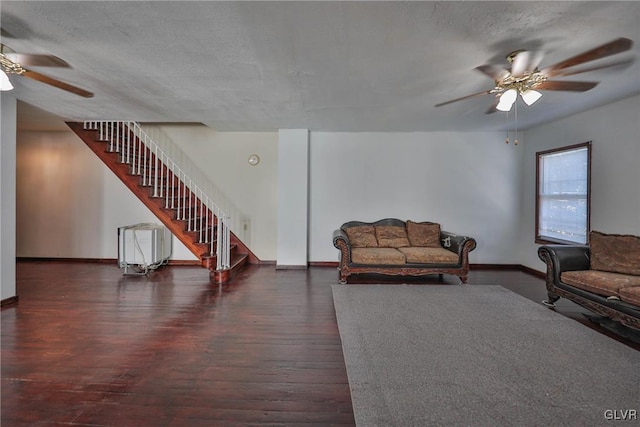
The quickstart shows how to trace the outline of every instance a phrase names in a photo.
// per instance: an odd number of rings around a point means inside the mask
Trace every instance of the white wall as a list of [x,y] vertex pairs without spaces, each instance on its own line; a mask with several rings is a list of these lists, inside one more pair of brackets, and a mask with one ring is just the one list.
[[[439,221],[447,230],[472,235],[478,239],[478,248],[472,253],[471,261],[477,263],[519,263],[513,252],[517,235],[519,199],[521,148],[504,144],[504,133],[363,133],[311,132],[309,147],[309,262],[337,261],[338,251],[332,246],[331,235],[340,224],[353,219],[374,220],[386,217]],[[204,126],[186,125],[164,125],[158,127],[168,136],[216,183],[251,220],[250,238],[246,242],[262,261],[279,260],[278,245],[278,166],[278,132],[218,132]],[[250,166],[246,160],[251,153],[258,153],[261,159],[259,166]]]
[[444,230],[477,238],[478,246],[470,255],[470,262],[509,264],[520,263],[514,251],[518,234],[518,213],[522,147],[504,144],[504,133],[358,133],[312,132],[310,147],[310,261],[337,261],[339,251],[332,246],[332,233],[343,223],[350,220],[373,221],[388,217],[406,220],[439,222]]
[[15,186],[16,180],[16,135],[17,113],[17,100],[8,93],[3,93],[1,97],[0,115],[1,119],[0,154],[0,284],[0,300],[5,300],[16,296],[16,267],[15,263],[16,249],[16,232],[15,228],[16,220],[16,190]]
[[534,244],[535,232],[535,153],[543,150],[592,141],[591,202],[591,229],[609,233],[631,234],[640,235],[640,96],[636,96],[526,131],[525,158],[523,173],[524,177],[522,191],[523,195],[521,211],[521,238],[519,244],[519,258],[522,265],[541,271],[545,270],[544,263],[537,258],[538,245]]
[[[160,130],[184,151],[191,159],[224,193],[249,219],[249,227],[247,238],[242,240],[261,261],[275,261],[277,256],[278,196],[278,132],[217,132],[209,127],[194,125],[159,125]],[[252,154],[258,154],[260,158],[259,165],[253,166],[248,163],[248,157]]]
[[[17,141],[17,219],[16,223],[17,237],[17,257],[90,258],[101,259],[117,258],[117,227],[145,222],[160,223],[155,217],[73,132],[18,131]],[[198,259],[174,237],[172,260],[194,260]]]
[[[640,234],[640,136],[639,96],[634,97],[527,131],[519,146],[504,144],[504,133],[383,133],[309,132],[309,206],[308,257],[311,262],[337,261],[338,253],[331,241],[332,232],[343,223],[352,220],[372,221],[387,217],[440,222],[445,230],[476,237],[479,247],[469,255],[473,264],[521,264],[542,271],[544,267],[537,257],[534,239],[535,151],[593,140],[592,228],[606,232]],[[71,132],[18,132],[18,256],[112,258],[116,256],[116,227],[139,222],[157,221]],[[248,245],[262,261],[277,260],[278,194],[278,132],[217,132],[204,126],[160,126],[225,192],[251,218]],[[255,152],[262,158],[259,166],[249,166],[247,157]],[[185,254],[176,253],[175,259],[196,259],[184,249]],[[60,159],[67,157],[76,159],[75,166],[70,167]],[[101,189],[97,194],[88,194],[89,187]]]

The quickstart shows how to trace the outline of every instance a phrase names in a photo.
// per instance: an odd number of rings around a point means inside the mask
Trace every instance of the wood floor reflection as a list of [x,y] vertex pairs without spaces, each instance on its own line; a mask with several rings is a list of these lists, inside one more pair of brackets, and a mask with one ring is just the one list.
[[[65,425],[168,426],[301,425],[354,425],[349,388],[330,286],[339,280],[335,267],[312,267],[307,270],[277,270],[272,266],[251,266],[227,285],[211,285],[207,270],[197,267],[164,267],[145,277],[125,277],[115,265],[63,262],[19,262],[17,266],[18,303],[2,309],[2,397],[1,426]],[[501,285],[539,303],[545,297],[544,280],[520,271],[492,270],[470,271],[470,285]],[[557,311],[598,330],[582,317],[582,308],[562,299]],[[420,279],[420,283],[458,284],[456,277]],[[626,344],[640,350],[640,346],[615,337]]]

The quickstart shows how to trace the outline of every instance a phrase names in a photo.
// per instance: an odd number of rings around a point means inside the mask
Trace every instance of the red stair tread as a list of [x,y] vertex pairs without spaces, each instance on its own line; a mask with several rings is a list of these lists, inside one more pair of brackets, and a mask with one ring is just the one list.
[[[122,164],[120,153],[113,151],[109,151],[109,142],[97,140],[98,131],[84,129],[83,123],[67,122],[67,124],[83,141],[118,177],[192,253],[200,258],[202,266],[209,269],[211,278],[217,283],[222,283],[228,281],[234,276],[248,263],[258,263],[259,259],[231,232],[232,251],[230,269],[216,270],[216,255],[209,255],[210,243],[199,243],[200,235],[198,231],[189,230],[188,221],[176,219],[176,209],[165,208],[165,197],[153,197],[153,184],[155,177],[150,181],[149,177],[145,180],[139,175],[133,174],[130,162]],[[208,210],[208,226],[212,227],[212,222],[217,224],[217,218]],[[174,186],[178,187],[183,185],[176,177]],[[196,203],[196,197],[192,195],[192,203]],[[153,164],[151,169],[155,169],[155,159],[152,159]],[[140,170],[150,170],[143,166]],[[193,218],[190,223],[194,224]],[[202,215],[198,214],[198,218]]]

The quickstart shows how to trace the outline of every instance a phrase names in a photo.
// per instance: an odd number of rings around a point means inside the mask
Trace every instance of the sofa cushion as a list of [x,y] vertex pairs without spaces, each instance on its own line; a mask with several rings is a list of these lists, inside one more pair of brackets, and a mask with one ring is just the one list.
[[410,246],[405,227],[384,225],[385,226],[375,226],[375,232],[379,247],[394,248],[405,247]]
[[617,296],[621,288],[632,286],[640,286],[640,276],[629,275],[595,270],[582,270],[580,271],[567,271],[562,273],[560,278],[563,283],[606,297]]
[[378,243],[376,238],[374,226],[355,226],[343,229],[349,238],[349,242],[352,248],[365,247],[378,247]]
[[640,237],[629,235],[606,234],[595,231],[590,232],[590,254],[591,269],[625,274],[640,275]]
[[640,307],[640,286],[632,286],[628,287],[622,288],[619,291],[619,296],[622,301],[635,305]]
[[416,247],[434,247],[438,248],[441,247],[440,240],[440,224],[431,222],[422,222],[418,223],[410,221],[407,221],[407,234],[411,246]]
[[369,264],[392,265],[400,265],[405,264],[406,260],[404,255],[396,249],[392,248],[353,248],[351,252],[351,262],[359,264]]
[[407,263],[432,264],[458,264],[459,259],[458,255],[444,248],[420,247],[404,247],[397,249],[406,256]]

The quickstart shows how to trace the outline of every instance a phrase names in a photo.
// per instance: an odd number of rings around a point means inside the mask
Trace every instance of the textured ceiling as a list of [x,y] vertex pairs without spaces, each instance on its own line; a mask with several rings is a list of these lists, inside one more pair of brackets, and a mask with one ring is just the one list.
[[[31,67],[35,70],[96,93],[88,100],[23,77],[12,76],[17,99],[67,119],[124,119],[145,122],[200,122],[219,130],[271,130],[289,128],[335,131],[463,131],[496,130],[514,126],[504,113],[486,115],[490,94],[437,108],[433,104],[492,88],[492,79],[472,69],[485,63],[505,63],[505,55],[517,49],[544,50],[544,67],[622,36],[636,41],[632,50],[601,62],[640,56],[640,2],[467,2],[136,2],[43,2],[1,1],[2,42],[18,52],[54,54],[68,62],[72,68]],[[640,59],[630,66],[610,68],[572,76],[571,80],[601,81],[597,87],[585,93],[548,92],[532,107],[518,106],[518,125],[522,129],[640,93]]]

